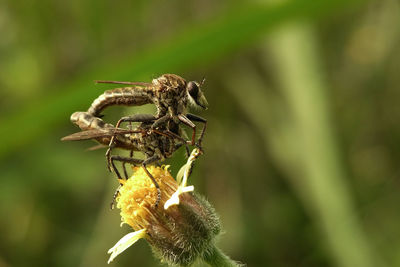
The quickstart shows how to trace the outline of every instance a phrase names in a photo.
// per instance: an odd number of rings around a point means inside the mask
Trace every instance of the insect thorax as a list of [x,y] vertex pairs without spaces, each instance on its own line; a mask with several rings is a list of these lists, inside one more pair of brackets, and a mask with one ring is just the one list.
[[[170,157],[176,149],[176,139],[151,131],[149,128],[148,131],[141,133],[135,135],[135,139],[138,141],[137,144],[139,151],[145,152],[149,156],[156,154],[162,159]],[[165,129],[163,126],[159,131],[164,131]],[[147,127],[145,126],[144,128],[142,124],[143,129]]]

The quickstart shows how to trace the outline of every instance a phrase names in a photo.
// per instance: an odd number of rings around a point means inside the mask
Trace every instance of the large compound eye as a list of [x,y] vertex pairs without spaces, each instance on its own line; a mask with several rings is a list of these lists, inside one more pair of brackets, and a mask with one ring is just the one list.
[[188,92],[192,98],[196,100],[198,96],[199,90],[199,88],[195,82],[191,81],[189,83],[188,81],[187,88]]

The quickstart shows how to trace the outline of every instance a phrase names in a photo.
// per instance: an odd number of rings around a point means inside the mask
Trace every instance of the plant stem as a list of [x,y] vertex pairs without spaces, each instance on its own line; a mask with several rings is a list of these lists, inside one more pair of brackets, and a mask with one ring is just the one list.
[[203,260],[211,266],[220,267],[236,267],[243,266],[245,265],[236,262],[231,259],[226,255],[218,248],[214,245],[203,255]]

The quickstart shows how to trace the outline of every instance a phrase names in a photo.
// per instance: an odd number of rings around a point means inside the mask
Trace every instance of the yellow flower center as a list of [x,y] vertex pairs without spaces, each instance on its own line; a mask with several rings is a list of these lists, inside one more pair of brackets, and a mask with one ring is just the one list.
[[121,180],[123,185],[119,191],[119,195],[117,199],[117,207],[121,210],[120,214],[123,223],[126,223],[136,230],[145,229],[151,224],[154,219],[154,214],[158,213],[160,209],[163,209],[165,203],[176,191],[178,187],[177,183],[168,171],[168,167],[161,167],[149,166],[147,169],[159,184],[161,192],[161,200],[157,208],[154,205],[157,198],[157,191],[155,186],[142,167],[133,167],[134,175],[127,180]]

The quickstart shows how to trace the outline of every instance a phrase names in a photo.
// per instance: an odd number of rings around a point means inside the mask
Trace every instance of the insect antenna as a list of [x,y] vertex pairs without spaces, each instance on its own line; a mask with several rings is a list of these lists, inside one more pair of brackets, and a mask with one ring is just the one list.
[[100,80],[95,80],[95,83],[99,83],[116,84],[132,85],[143,86],[150,86],[151,84],[152,83],[138,82],[132,82],[116,81]]

